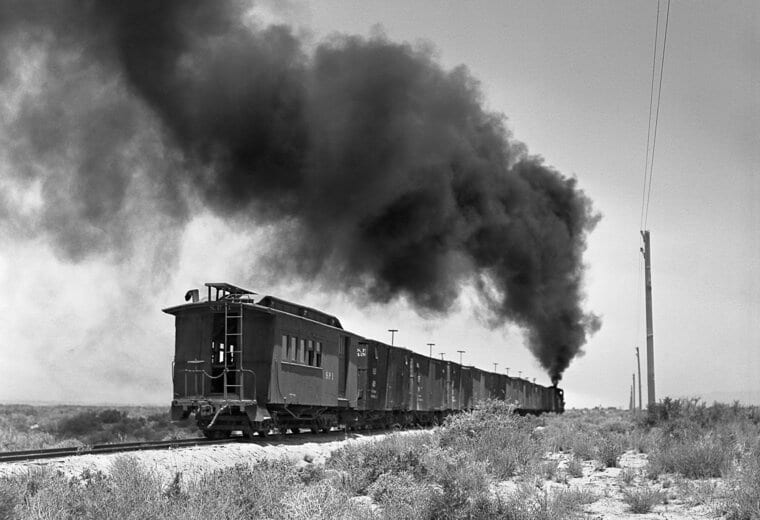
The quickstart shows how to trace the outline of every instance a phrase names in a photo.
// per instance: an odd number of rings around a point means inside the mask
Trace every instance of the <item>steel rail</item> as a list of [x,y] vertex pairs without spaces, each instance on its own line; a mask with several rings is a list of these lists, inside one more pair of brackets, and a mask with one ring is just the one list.
[[[165,441],[151,441],[120,443],[75,447],[53,448],[4,452],[0,452],[0,465],[4,462],[17,462],[95,454],[106,454],[123,452],[187,447],[236,443],[246,444],[263,442],[268,443],[300,439],[307,443],[312,436],[301,431],[297,434],[280,432],[269,434],[263,437],[253,437],[237,436],[219,439],[196,438]],[[381,427],[356,429],[335,428],[328,432],[322,432],[318,434],[338,437],[351,435],[357,433],[379,433],[389,430],[425,430],[430,428],[418,425],[402,426],[398,423],[386,428]]]
[[204,438],[182,439],[167,441],[155,441],[133,442],[113,444],[103,444],[88,446],[40,449],[5,452],[0,452],[0,463],[66,457],[93,454],[100,454],[159,449],[166,449],[204,445],[223,444],[237,442],[241,440],[238,436],[230,438],[213,440]]

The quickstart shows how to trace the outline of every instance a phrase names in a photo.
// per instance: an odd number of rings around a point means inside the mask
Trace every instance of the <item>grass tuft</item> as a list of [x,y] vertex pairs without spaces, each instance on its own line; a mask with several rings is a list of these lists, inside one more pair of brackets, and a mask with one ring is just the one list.
[[643,514],[651,512],[654,506],[661,504],[665,498],[664,494],[660,491],[649,487],[628,489],[623,491],[623,500],[629,507],[631,513],[638,514]]
[[665,442],[649,453],[647,473],[653,477],[663,473],[678,473],[687,478],[699,479],[715,477],[720,477],[729,470],[734,456],[733,449],[718,437],[709,434],[701,437],[696,440],[687,440],[681,439]]
[[610,434],[607,436],[603,437],[599,443],[597,451],[597,459],[606,467],[617,467],[620,458],[624,452],[624,444],[620,435],[616,434]]

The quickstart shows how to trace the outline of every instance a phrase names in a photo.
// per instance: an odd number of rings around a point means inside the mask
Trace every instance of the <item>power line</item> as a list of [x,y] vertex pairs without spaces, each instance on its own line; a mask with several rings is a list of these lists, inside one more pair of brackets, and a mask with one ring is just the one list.
[[652,143],[652,151],[650,163],[649,179],[649,183],[647,191],[646,206],[644,213],[644,228],[646,228],[648,216],[649,205],[650,201],[653,172],[653,168],[655,153],[660,104],[661,93],[664,67],[669,20],[670,0],[668,0],[666,15],[660,71],[657,101],[657,105]]
[[647,182],[651,139],[652,113],[654,93],[658,36],[660,8],[660,0],[658,0],[654,39],[653,46],[652,70],[651,74],[650,95],[649,105],[648,126],[646,145],[645,163],[643,172],[642,197],[640,219],[640,228],[643,228],[644,216],[644,211],[647,188]]

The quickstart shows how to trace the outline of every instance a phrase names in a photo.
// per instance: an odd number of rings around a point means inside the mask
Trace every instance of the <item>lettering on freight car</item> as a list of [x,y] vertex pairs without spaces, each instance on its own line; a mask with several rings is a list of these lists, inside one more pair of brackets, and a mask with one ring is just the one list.
[[334,380],[334,372],[330,371],[326,371],[324,372],[325,376],[325,379],[328,380]]
[[357,347],[356,354],[357,352],[357,357],[366,357],[367,353],[367,351],[366,347]]

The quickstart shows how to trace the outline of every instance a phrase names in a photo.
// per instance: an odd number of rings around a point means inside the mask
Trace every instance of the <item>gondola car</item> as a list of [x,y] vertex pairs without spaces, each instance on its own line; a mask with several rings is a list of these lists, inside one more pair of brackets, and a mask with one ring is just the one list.
[[185,304],[163,309],[175,317],[176,334],[173,379],[172,419],[179,420],[194,415],[200,429],[210,438],[227,437],[234,431],[242,431],[244,435],[264,435],[273,429],[296,432],[306,428],[317,431],[339,426],[355,428],[438,423],[449,413],[471,408],[484,399],[500,399],[515,403],[520,413],[562,412],[564,407],[562,389],[532,384],[528,381],[432,358],[347,331],[336,317],[308,307],[269,296],[256,300],[254,292],[226,283],[206,283],[206,298],[201,298],[198,290],[187,291]]

